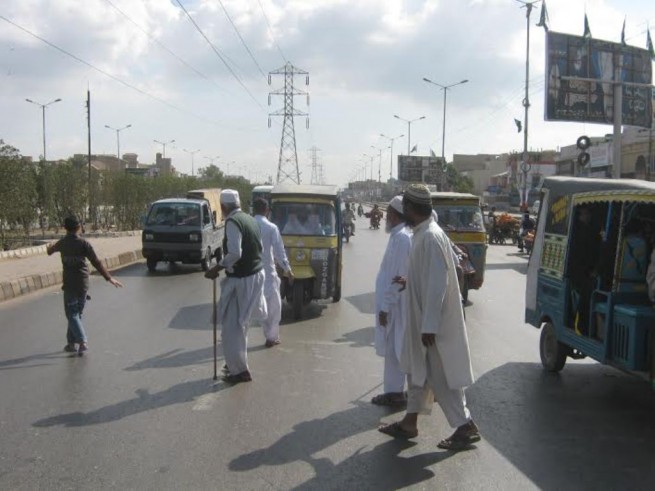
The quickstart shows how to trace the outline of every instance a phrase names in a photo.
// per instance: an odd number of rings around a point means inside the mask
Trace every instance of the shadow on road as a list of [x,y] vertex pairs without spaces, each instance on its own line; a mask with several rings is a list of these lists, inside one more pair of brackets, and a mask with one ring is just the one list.
[[69,355],[61,351],[55,351],[57,352],[43,353],[17,358],[6,360],[0,360],[0,370],[34,367],[39,366],[46,366],[51,364],[49,363],[32,363],[44,360],[50,360],[69,357]]
[[540,489],[569,489],[573,487],[591,489],[640,489],[655,481],[655,426],[652,421],[655,410],[655,393],[641,380],[595,364],[568,364],[559,375],[545,372],[537,363],[508,363],[483,375],[466,393],[484,438],[512,464]]
[[291,305],[287,302],[283,300],[282,309],[282,317],[280,325],[286,325],[297,324],[306,321],[316,319],[321,317],[323,313],[327,308],[326,304],[313,301],[308,304],[303,306],[301,319],[297,320],[293,320],[293,313]]
[[[187,351],[180,349],[172,350],[136,363],[131,366],[123,369],[127,371],[135,371],[154,368],[175,368],[193,365],[207,364],[213,361],[213,346],[194,350]],[[247,353],[251,353],[267,349],[264,345],[248,347]],[[217,347],[217,358],[221,363],[223,359],[222,345],[220,341]]]
[[360,313],[374,315],[375,313],[375,292],[370,292],[372,293],[368,293],[345,297],[346,300],[351,303],[354,307],[358,309]]
[[491,264],[487,263],[485,267],[485,271],[496,270],[514,270],[521,274],[527,274],[528,262],[522,262],[520,263],[499,263]]
[[169,323],[168,327],[172,329],[187,330],[212,330],[213,326],[211,321],[212,317],[212,303],[206,303],[202,304],[181,307]]
[[54,426],[77,427],[111,422],[140,413],[153,410],[172,405],[190,402],[207,393],[220,391],[228,386],[224,384],[215,384],[210,380],[202,379],[199,380],[181,383],[162,391],[150,394],[147,389],[138,389],[134,398],[88,412],[75,412],[58,415],[42,419],[32,424],[36,427],[50,427]]
[[343,343],[348,345],[353,348],[369,348],[373,346],[374,342],[374,326],[359,329],[345,333],[341,337],[334,340],[337,343]]
[[373,410],[370,404],[358,401],[350,408],[325,417],[303,422],[294,426],[292,431],[267,448],[256,450],[238,457],[229,463],[229,469],[233,471],[248,471],[264,466],[277,466],[297,462],[305,462],[313,467],[315,477],[295,488],[299,490],[319,489],[352,489],[356,486],[379,490],[394,490],[433,478],[435,474],[427,468],[452,455],[447,452],[436,452],[405,458],[399,455],[402,451],[412,447],[417,443],[396,440],[380,435],[380,445],[366,451],[360,448],[336,465],[329,458],[317,458],[313,456],[345,439],[370,431],[374,431],[378,424],[380,415],[379,411]]

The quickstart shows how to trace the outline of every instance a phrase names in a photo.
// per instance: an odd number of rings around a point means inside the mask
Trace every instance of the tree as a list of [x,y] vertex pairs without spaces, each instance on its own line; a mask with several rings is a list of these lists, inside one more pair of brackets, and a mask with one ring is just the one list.
[[24,160],[17,149],[0,141],[0,238],[2,242],[3,248],[7,248],[7,232],[21,228],[25,237],[29,236],[30,229],[37,216],[36,203],[37,198],[35,169],[31,163]]
[[474,184],[472,179],[468,176],[464,176],[451,164],[446,164],[444,169],[445,187],[448,190],[465,193],[474,193]]

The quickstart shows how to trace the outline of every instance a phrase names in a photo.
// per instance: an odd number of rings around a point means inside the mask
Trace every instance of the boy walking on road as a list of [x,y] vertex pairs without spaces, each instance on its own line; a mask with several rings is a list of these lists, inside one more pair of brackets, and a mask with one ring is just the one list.
[[64,227],[67,233],[65,237],[54,243],[47,246],[47,254],[51,255],[56,252],[60,252],[63,268],[63,285],[65,314],[68,321],[67,343],[63,351],[70,352],[77,352],[81,355],[88,350],[87,338],[83,326],[81,318],[87,298],[87,292],[89,288],[89,269],[86,260],[87,258],[103,277],[115,287],[123,287],[121,283],[113,278],[99,260],[91,244],[80,236],[81,226],[77,218],[69,215],[64,221]]

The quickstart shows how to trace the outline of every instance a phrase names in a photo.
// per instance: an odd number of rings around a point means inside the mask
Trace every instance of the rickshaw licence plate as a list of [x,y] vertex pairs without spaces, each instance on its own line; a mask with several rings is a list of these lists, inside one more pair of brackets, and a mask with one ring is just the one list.
[[312,260],[316,260],[323,261],[327,260],[329,256],[329,250],[327,249],[315,249],[317,250],[312,250],[311,254]]

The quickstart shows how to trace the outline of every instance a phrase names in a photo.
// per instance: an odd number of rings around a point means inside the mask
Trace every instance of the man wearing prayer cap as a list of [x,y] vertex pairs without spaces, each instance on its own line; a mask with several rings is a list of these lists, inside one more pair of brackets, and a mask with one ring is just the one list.
[[375,396],[371,402],[376,405],[397,406],[406,404],[405,389],[405,374],[400,368],[399,362],[406,323],[407,293],[401,290],[401,286],[392,282],[395,277],[407,277],[408,260],[411,247],[411,230],[406,226],[402,205],[402,196],[396,196],[388,203],[385,229],[390,236],[376,280],[375,296],[376,308],[375,348],[378,355],[384,357],[383,393]]
[[264,296],[264,274],[262,258],[262,243],[260,229],[255,219],[240,209],[240,201],[238,191],[226,189],[221,192],[220,199],[221,210],[226,222],[223,244],[223,259],[204,275],[212,280],[217,277],[220,270],[225,269],[225,276],[220,284],[220,297],[217,312],[217,321],[220,326],[226,370],[223,380],[233,384],[252,381],[252,377],[247,362],[247,327],[251,318],[262,319],[266,316],[266,308]]
[[481,439],[478,429],[472,419],[466,404],[464,389],[474,382],[465,323],[454,261],[449,239],[433,218],[430,192],[426,186],[415,184],[408,187],[403,197],[403,211],[408,224],[413,228],[412,248],[410,253],[407,278],[398,277],[394,281],[406,286],[408,309],[407,323],[399,364],[408,377],[408,398],[406,416],[400,421],[379,427],[379,431],[398,438],[412,438],[418,435],[417,421],[419,413],[430,414],[435,398],[441,407],[450,426],[457,429],[452,435],[438,443],[439,448],[462,451]]

